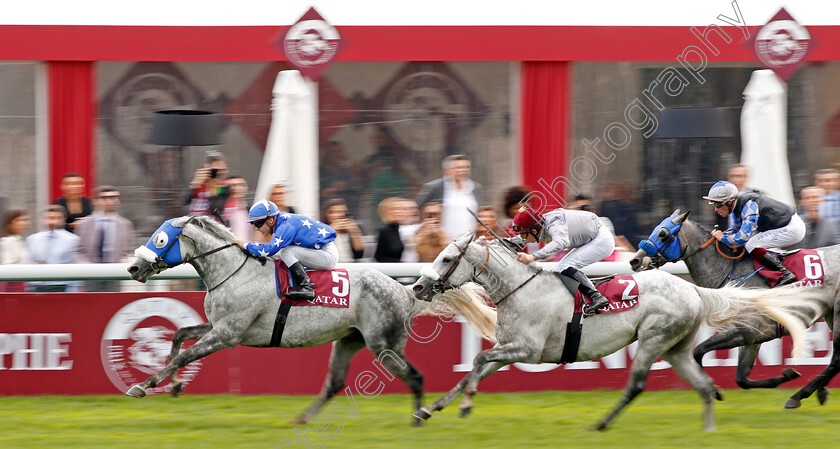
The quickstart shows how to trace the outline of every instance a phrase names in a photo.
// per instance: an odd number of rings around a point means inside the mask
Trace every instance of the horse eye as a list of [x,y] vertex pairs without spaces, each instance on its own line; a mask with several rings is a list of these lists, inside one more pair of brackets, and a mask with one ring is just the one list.
[[665,229],[661,229],[658,234],[658,239],[662,242],[664,242],[670,236],[669,232]]
[[441,260],[445,263],[449,263],[453,260],[449,257],[446,257]]
[[165,247],[168,242],[168,236],[167,234],[163,232],[159,232],[154,238],[153,240],[154,246],[158,248],[162,248]]

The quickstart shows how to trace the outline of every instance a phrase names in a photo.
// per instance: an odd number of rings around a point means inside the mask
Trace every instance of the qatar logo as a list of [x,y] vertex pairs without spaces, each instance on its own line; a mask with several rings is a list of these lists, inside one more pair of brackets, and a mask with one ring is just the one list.
[[787,81],[794,73],[813,47],[813,43],[810,34],[805,27],[796,22],[783,7],[769,22],[758,31],[752,41],[752,49],[763,66],[774,71],[782,80]]
[[[161,370],[166,366],[171,348],[171,337],[178,328],[203,324],[202,318],[192,307],[180,301],[165,297],[142,298],[125,306],[114,315],[105,328],[101,343],[101,361],[108,377],[119,391],[124,392],[131,386],[144,381]],[[201,361],[195,361],[180,371],[179,378],[186,384],[193,380],[201,367]],[[170,392],[171,388],[168,384],[146,390],[148,394]],[[184,350],[190,345],[185,344],[180,351]]]
[[345,46],[345,42],[335,27],[326,22],[314,8],[310,8],[297,22],[289,28],[282,40],[282,48],[290,63],[303,74],[314,81],[318,79],[322,73]]

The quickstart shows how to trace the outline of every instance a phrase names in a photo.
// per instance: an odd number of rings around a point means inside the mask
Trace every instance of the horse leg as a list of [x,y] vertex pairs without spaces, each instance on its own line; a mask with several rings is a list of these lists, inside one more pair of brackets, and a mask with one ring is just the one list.
[[783,383],[797,378],[801,376],[799,372],[791,368],[785,368],[782,372],[783,375],[760,380],[750,380],[748,377],[755,364],[760,348],[760,344],[756,344],[740,347],[739,352],[738,365],[736,373],[736,383],[741,389],[762,388],[774,388]]
[[712,400],[718,397],[720,393],[710,377],[703,370],[691,357],[691,343],[693,342],[694,332],[683,340],[676,346],[664,354],[663,358],[670,363],[677,374],[691,385],[699,394],[704,405],[704,431],[714,431],[716,428],[714,416],[713,404]]
[[714,335],[696,346],[693,353],[697,363],[702,367],[702,359],[706,353],[717,350],[724,350],[741,346],[736,374],[736,382],[741,389],[762,388],[775,388],[780,384],[797,378],[801,375],[793,368],[785,368],[780,376],[755,381],[748,378],[755,363],[761,342],[772,340],[774,336],[760,335],[745,335],[746,329],[730,329]]
[[473,379],[466,384],[464,391],[464,395],[459,406],[461,418],[465,418],[471,413],[472,405],[472,397],[476,394],[478,383],[507,364],[499,362],[490,362],[483,366],[476,379]]
[[[410,363],[405,356],[400,347],[393,347],[390,349],[382,349],[373,345],[375,347],[369,347],[374,354],[377,354],[378,361],[390,371],[402,380],[408,387],[411,391],[414,397],[414,411],[422,407],[423,395],[423,374]],[[418,426],[423,422],[416,417],[413,425]]]
[[464,389],[469,382],[471,381],[477,384],[484,365],[490,362],[502,362],[502,364],[508,364],[521,361],[528,362],[534,362],[538,361],[538,356],[534,349],[521,342],[509,342],[481,352],[475,357],[473,369],[452,389],[430,406],[424,407],[415,412],[414,416],[418,418],[427,419],[431,417],[431,413],[441,410],[451,403]]
[[365,344],[360,332],[356,331],[334,342],[328,365],[329,367],[327,377],[320,393],[313,403],[297,418],[291,424],[303,424],[309,421],[321,408],[329,399],[344,388],[347,374],[351,361],[358,351],[362,349]]
[[239,342],[239,336],[243,333],[228,329],[221,331],[221,327],[214,327],[189,348],[172,359],[165,368],[142,383],[132,386],[126,393],[126,395],[138,398],[145,397],[147,389],[155,387],[168,377],[175,371],[194,361],[225,348],[232,348]]
[[[825,387],[832,378],[840,372],[840,329],[835,329],[833,339],[833,350],[830,362],[826,368],[806,385],[787,400],[785,404],[784,408],[789,409],[795,409],[801,407],[801,400],[810,396],[817,391],[821,406],[828,399],[828,391]],[[835,314],[840,314],[840,310],[835,307]],[[834,322],[840,321],[835,317]]]
[[[175,333],[172,340],[172,347],[169,359],[171,361],[179,354],[181,346],[185,340],[198,340],[213,328],[211,323],[204,323],[200,325],[179,328]],[[178,397],[184,388],[183,382],[178,379],[178,372],[176,369],[170,376],[170,385],[172,389],[171,393],[173,397]]]

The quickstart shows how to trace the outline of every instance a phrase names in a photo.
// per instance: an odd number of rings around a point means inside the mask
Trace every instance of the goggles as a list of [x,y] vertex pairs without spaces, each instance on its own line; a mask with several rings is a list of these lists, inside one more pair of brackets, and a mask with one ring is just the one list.
[[251,224],[256,228],[261,228],[265,223],[267,219],[268,218],[262,218],[264,219],[257,220],[252,222]]

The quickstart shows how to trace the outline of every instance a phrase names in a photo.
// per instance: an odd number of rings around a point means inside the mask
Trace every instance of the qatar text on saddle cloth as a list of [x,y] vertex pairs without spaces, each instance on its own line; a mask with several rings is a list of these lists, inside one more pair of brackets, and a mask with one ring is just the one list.
[[349,275],[346,269],[335,269],[331,271],[308,271],[307,273],[314,287],[316,297],[312,300],[291,300],[283,295],[290,287],[290,280],[288,268],[279,260],[275,260],[276,271],[276,289],[278,297],[281,298],[281,303],[291,302],[293,306],[320,306],[340,308],[349,308],[350,285]]

